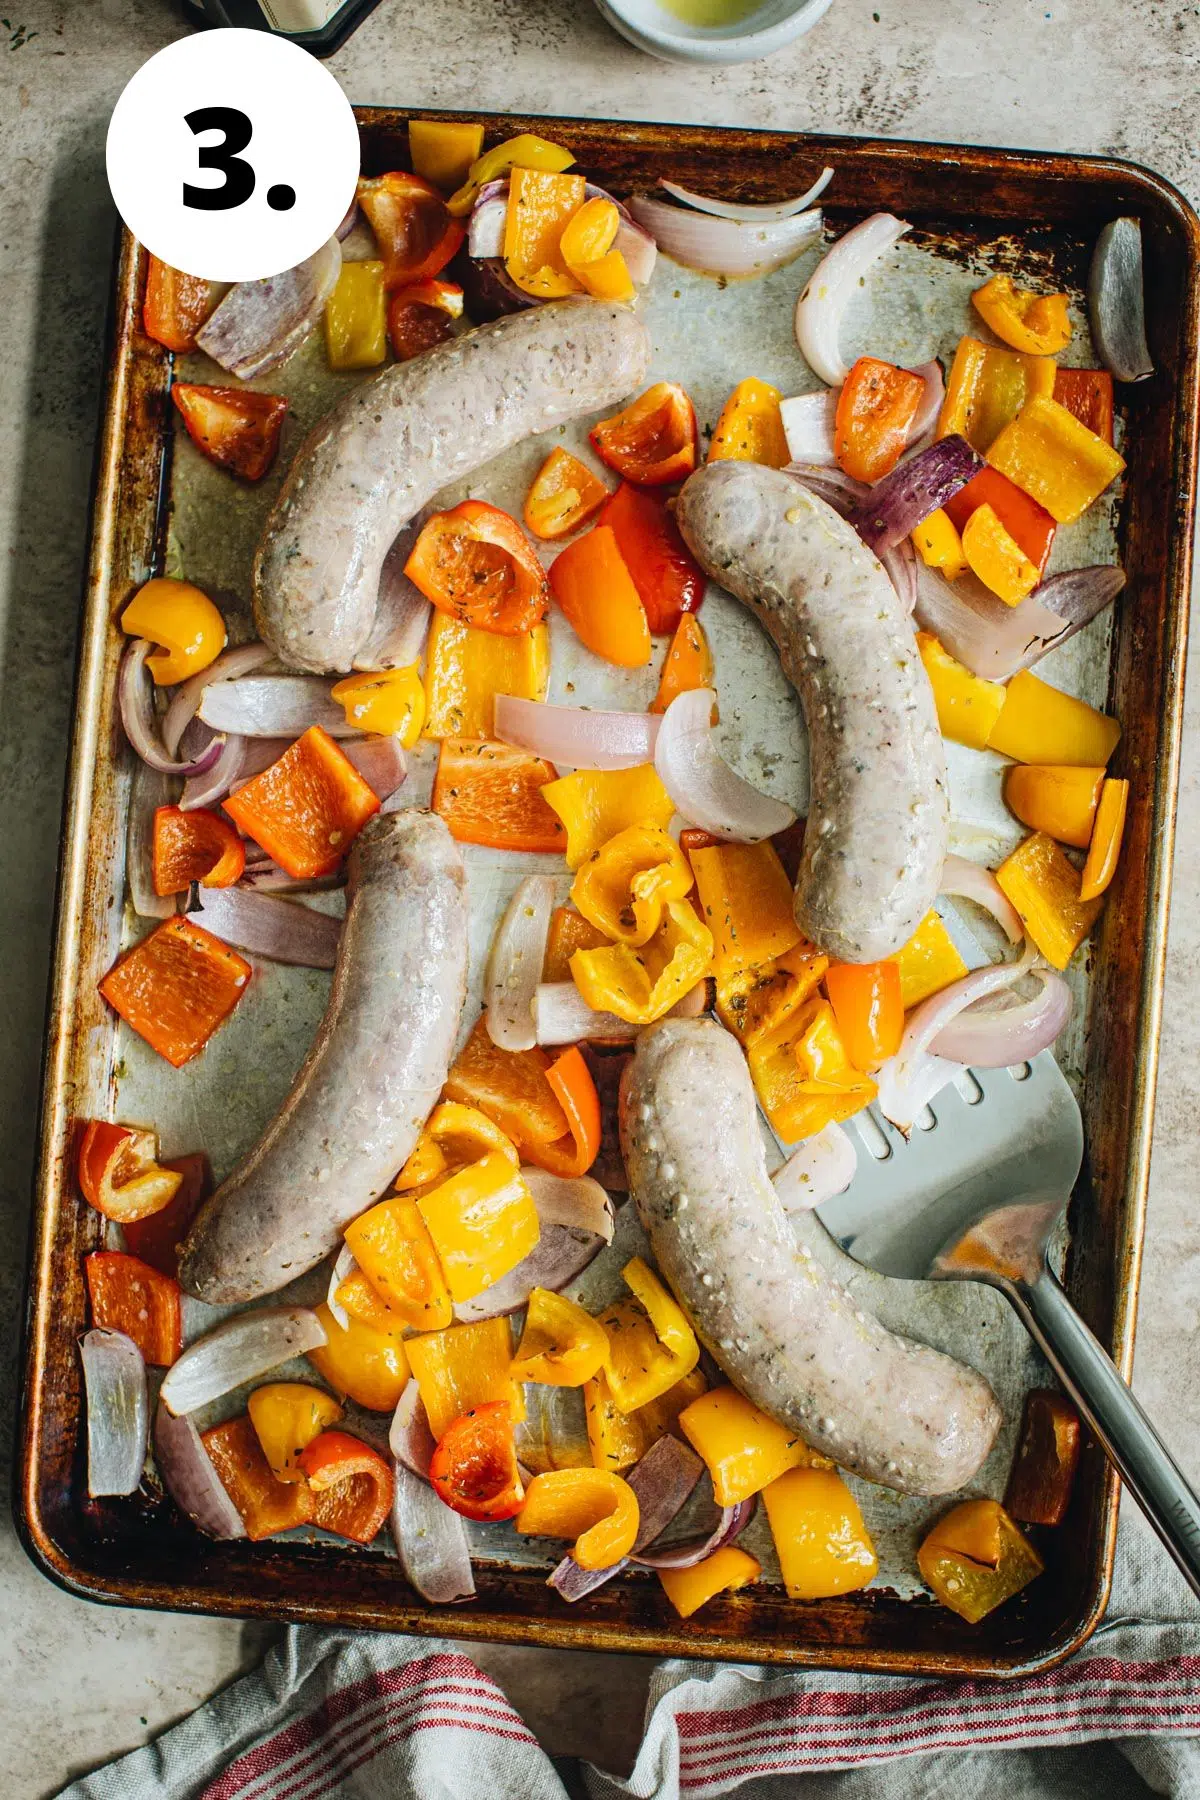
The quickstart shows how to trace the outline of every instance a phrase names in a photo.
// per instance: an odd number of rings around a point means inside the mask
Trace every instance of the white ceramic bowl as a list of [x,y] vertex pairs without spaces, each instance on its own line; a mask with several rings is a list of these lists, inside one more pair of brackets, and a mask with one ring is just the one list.
[[633,45],[651,55],[667,61],[718,64],[743,62],[770,55],[807,31],[825,14],[833,0],[763,0],[734,24],[712,28],[691,25],[655,0],[595,0],[596,6],[607,22]]

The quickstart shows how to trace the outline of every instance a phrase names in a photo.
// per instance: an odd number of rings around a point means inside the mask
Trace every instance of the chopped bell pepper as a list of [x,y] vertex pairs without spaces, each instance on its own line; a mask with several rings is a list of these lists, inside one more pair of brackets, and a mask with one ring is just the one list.
[[1094,502],[1125,468],[1125,461],[1114,448],[1080,422],[1071,412],[1051,398],[1039,397],[1028,401],[1016,418],[998,436],[987,451],[987,461],[1043,506],[1059,524],[1076,520]]
[[158,1161],[157,1135],[152,1131],[93,1119],[86,1124],[80,1142],[77,1164],[78,1183],[86,1201],[104,1216],[125,1225],[161,1212],[174,1200],[184,1176]]
[[195,335],[211,311],[211,283],[178,270],[149,254],[142,315],[143,329],[147,335],[173,352],[187,352],[196,349]]
[[623,1280],[646,1313],[660,1342],[675,1355],[693,1367],[698,1359],[695,1334],[675,1299],[641,1257],[634,1256],[622,1269]]
[[524,1328],[512,1366],[513,1380],[544,1383],[553,1386],[578,1387],[595,1376],[608,1356],[608,1338],[603,1326],[572,1298],[542,1287],[534,1287],[529,1294]]
[[275,1476],[264,1454],[249,1415],[241,1414],[201,1433],[201,1441],[252,1542],[313,1522],[314,1499],[307,1483],[284,1483]]
[[1062,1522],[1068,1507],[1082,1444],[1081,1423],[1075,1408],[1061,1395],[1051,1390],[1034,1390],[1027,1394],[1018,1446],[1004,1498],[1005,1509],[1013,1518],[1032,1525],[1055,1526]]
[[273,1382],[255,1389],[247,1401],[248,1412],[264,1454],[277,1480],[287,1483],[303,1482],[304,1472],[299,1461],[301,1452],[324,1431],[343,1417],[343,1406],[323,1390],[302,1382]]
[[494,1121],[527,1156],[532,1145],[550,1145],[569,1134],[569,1121],[547,1078],[551,1058],[539,1046],[526,1051],[508,1052],[493,1044],[486,1027],[486,1015],[481,1015],[451,1068],[443,1090],[446,1097],[476,1108]]
[[[429,181],[405,171],[392,171],[378,177],[360,179],[357,188],[358,203],[370,223],[383,259],[383,279],[388,288],[403,287],[438,275],[459,249],[465,239],[465,228],[451,216],[445,199]],[[345,264],[344,271],[363,264]]]
[[1005,771],[1003,790],[1006,803],[1018,819],[1032,830],[1043,832],[1062,843],[1086,850],[1090,842],[1105,775],[1104,766],[1014,764]]
[[547,983],[555,983],[570,979],[570,958],[576,950],[595,948],[607,942],[606,936],[571,906],[559,906],[552,914],[542,975],[542,980]]
[[619,1474],[595,1468],[579,1467],[543,1472],[532,1479],[515,1525],[520,1534],[574,1539],[573,1558],[585,1570],[605,1569],[622,1560],[632,1550],[640,1520],[638,1501],[632,1488]]
[[566,863],[574,871],[619,832],[634,824],[667,828],[675,808],[652,763],[615,771],[582,770],[558,779],[542,790],[542,797],[561,820],[567,834]]
[[780,408],[782,396],[776,387],[755,378],[741,380],[726,400],[711,438],[706,461],[743,460],[778,469],[786,466],[790,459]]
[[547,627],[543,623],[516,635],[502,635],[463,623],[443,612],[435,611],[427,641],[425,683],[426,714],[424,728],[427,738],[491,738],[494,730],[494,702],[497,694],[509,694],[528,699],[543,700],[548,685],[550,653]]
[[629,1413],[622,1412],[615,1402],[603,1367],[583,1385],[589,1445],[594,1466],[619,1471],[637,1462],[660,1437],[669,1434],[681,1436],[678,1421],[684,1409],[706,1389],[705,1377],[697,1368],[683,1375],[661,1394]]
[[430,1465],[430,1481],[445,1504],[462,1516],[490,1523],[515,1517],[525,1502],[525,1492],[517,1459],[511,1406],[504,1400],[480,1403],[449,1423],[439,1437]]
[[620,216],[614,202],[603,196],[595,196],[584,203],[568,222],[560,238],[560,253],[567,268],[588,293],[594,297],[630,304],[635,298],[636,292],[624,255],[613,245],[620,223]]
[[582,864],[575,875],[570,897],[578,909],[606,938],[639,947],[647,943],[662,924],[666,902],[682,899],[693,887],[693,874],[681,849],[663,828],[656,826],[632,826],[614,836]]
[[1130,783],[1126,780],[1106,779],[1101,790],[1093,832],[1081,877],[1080,898],[1085,904],[1103,894],[1111,883],[1116,870],[1125,824]]
[[200,1206],[213,1190],[212,1172],[207,1155],[198,1151],[164,1162],[164,1170],[180,1176],[180,1185],[167,1204],[148,1214],[122,1220],[122,1231],[127,1249],[141,1260],[164,1274],[177,1279],[180,1249]]
[[900,972],[902,1006],[908,1010],[969,972],[938,911],[931,910],[905,945],[892,958]]
[[580,175],[515,167],[510,175],[503,252],[505,267],[511,280],[525,292],[544,300],[577,293],[582,285],[566,264],[561,240],[569,223],[585,202],[585,179]]
[[316,724],[295,741],[280,758],[225,799],[223,805],[240,829],[268,851],[277,863],[296,879],[312,879],[332,872],[341,864],[359,830],[380,808],[380,800],[332,738]]
[[692,849],[689,854],[703,915],[714,936],[713,971],[719,983],[749,968],[755,968],[786,953],[800,942],[802,934],[794,919],[792,886],[772,845],[766,841],[754,844],[719,843]]
[[320,1528],[361,1545],[372,1542],[390,1515],[394,1490],[394,1477],[390,1464],[365,1441],[344,1431],[324,1430],[303,1448],[297,1461],[314,1499],[313,1523]]
[[867,484],[876,482],[895,467],[907,443],[909,431],[924,393],[924,378],[874,357],[862,356],[853,365],[839,393],[835,418],[834,445],[837,462],[848,475]]
[[403,668],[353,674],[336,683],[331,690],[331,697],[342,705],[348,723],[359,730],[384,736],[396,736],[404,748],[412,748],[420,737],[425,719],[425,695],[418,666],[414,664]]
[[466,181],[452,196],[448,204],[451,215],[461,218],[471,212],[481,186],[508,175],[513,168],[560,172],[569,168],[575,161],[574,154],[566,148],[526,132],[497,145],[475,160],[470,167]]
[[625,480],[605,502],[597,523],[610,527],[616,538],[618,550],[642,602],[650,632],[657,636],[675,632],[684,616],[698,610],[704,597],[706,578],[684,542],[675,519],[663,496]]
[[1009,275],[997,274],[972,294],[972,302],[987,325],[1003,342],[1019,352],[1033,356],[1054,356],[1066,348],[1072,337],[1068,296],[1064,293],[1041,295],[1017,288]]
[[705,1392],[683,1409],[677,1418],[680,1430],[705,1463],[712,1481],[714,1496],[720,1506],[733,1506],[752,1497],[789,1470],[802,1466],[828,1468],[833,1465],[810,1450],[800,1437],[756,1407],[735,1388],[727,1384]]
[[990,506],[1003,527],[1037,569],[1039,577],[1044,573],[1057,528],[1052,515],[996,469],[985,467],[945,503],[945,513],[958,533],[964,532],[974,511],[985,504]]
[[232,886],[241,876],[245,866],[245,845],[231,825],[210,809],[196,808],[186,812],[175,805],[155,809],[152,838],[152,877],[156,894],[165,895],[187,892],[193,882],[215,888]]
[[562,611],[582,642],[595,654],[621,667],[642,667],[651,659],[652,647],[646,615],[638,591],[620,553],[615,534],[609,525],[599,524],[561,551],[549,569],[549,585]]
[[324,324],[327,357],[331,370],[344,371],[377,367],[385,361],[388,341],[383,261],[344,262],[325,308]]
[[681,480],[696,467],[698,435],[694,406],[684,389],[676,383],[658,382],[620,412],[592,427],[589,438],[601,459],[625,479],[645,486],[657,486]]
[[664,713],[679,693],[713,686],[714,679],[714,660],[702,627],[693,615],[685,613],[680,620],[663,663],[658,689],[649,709],[653,713]]
[[849,1060],[860,1070],[872,1071],[898,1051],[905,1026],[899,967],[891,960],[868,964],[830,963],[825,975],[825,986]]
[[940,731],[945,738],[981,750],[986,749],[1006,701],[1006,690],[1003,685],[975,675],[949,654],[932,633],[917,631],[916,641],[933,692]]
[[834,1468],[795,1467],[765,1487],[763,1498],[787,1594],[791,1599],[811,1600],[830,1597],[867,1587],[878,1571],[878,1561],[859,1506],[838,1472]]
[[477,1107],[454,1100],[444,1100],[437,1105],[427,1121],[417,1145],[394,1182],[396,1192],[423,1190],[494,1151],[500,1151],[518,1168],[520,1159],[516,1146],[506,1132]]
[[420,1330],[442,1329],[452,1322],[453,1310],[445,1276],[434,1241],[415,1200],[391,1195],[369,1208],[346,1227],[345,1239],[362,1273],[394,1320],[392,1328],[398,1331],[406,1324]]
[[1065,968],[1076,948],[1089,933],[1102,907],[1101,898],[1081,899],[1079,874],[1056,842],[1041,832],[1030,835],[996,870],[996,880],[1016,910],[1027,932],[1048,962],[1060,970]]
[[101,994],[134,1031],[178,1069],[196,1055],[241,999],[251,975],[251,964],[219,939],[181,915],[164,921],[117,961],[99,985]]
[[479,123],[409,119],[407,127],[410,159],[414,173],[439,188],[453,191],[465,181],[472,165],[479,157],[482,149],[484,127]]
[[442,740],[432,799],[432,809],[444,818],[455,840],[501,849],[550,853],[561,852],[567,839],[563,827],[544,797],[548,786],[558,784],[554,766],[526,752],[502,743],[463,738],[446,738]]
[[1119,722],[1078,699],[1050,686],[1026,669],[1015,674],[1004,689],[1004,703],[988,740],[989,748],[1022,763],[1092,766],[1106,765],[1122,735]]
[[632,1414],[666,1393],[695,1368],[699,1358],[699,1345],[684,1320],[684,1327],[690,1335],[690,1345],[678,1351],[661,1341],[653,1321],[639,1299],[616,1301],[597,1315],[609,1341],[604,1370],[609,1395],[619,1411]]
[[459,1171],[415,1201],[435,1247],[453,1301],[458,1304],[471,1300],[501,1279],[530,1253],[540,1238],[540,1224],[532,1195],[517,1169],[502,1151],[492,1151],[475,1163]]
[[593,1076],[578,1046],[572,1046],[560,1054],[546,1071],[546,1082],[559,1102],[568,1122],[568,1131],[562,1138],[550,1143],[532,1143],[524,1146],[527,1161],[565,1178],[583,1176],[592,1166],[600,1151],[602,1135],[602,1116],[599,1096]]
[[225,647],[227,635],[224,619],[212,600],[193,584],[170,577],[155,577],[143,584],[121,614],[121,628],[129,635],[144,638],[163,648],[149,654],[145,663],[157,685],[173,685],[208,667]]
[[1052,398],[1066,408],[1086,427],[1110,445],[1114,442],[1114,400],[1112,375],[1106,370],[1059,367],[1056,371]]
[[577,458],[559,446],[551,451],[535,477],[524,502],[523,517],[529,530],[542,539],[552,541],[568,536],[582,525],[608,499],[608,491],[600,480]]
[[[343,1311],[355,1319],[381,1332],[393,1334],[402,1332],[408,1321],[397,1311],[385,1304],[379,1293],[360,1267],[355,1267],[339,1282],[334,1298]],[[432,1326],[437,1322],[430,1318],[425,1324]]]
[[525,1418],[522,1390],[511,1377],[512,1339],[508,1317],[496,1317],[407,1339],[406,1347],[434,1438],[440,1441],[451,1424],[471,1410],[496,1402],[507,1403],[513,1423]]
[[481,501],[468,499],[446,512],[434,514],[425,522],[403,570],[436,608],[467,624],[502,635],[527,633],[545,617],[549,602],[545,571],[517,521],[502,510]]
[[1044,1562],[996,1500],[976,1498],[957,1505],[930,1530],[918,1550],[918,1566],[923,1580],[941,1603],[974,1625],[1044,1571]]
[[341,1326],[323,1302],[315,1310],[327,1334],[327,1342],[307,1353],[317,1370],[338,1393],[371,1411],[392,1412],[409,1380],[410,1367],[400,1330],[382,1331],[350,1314],[348,1327]]
[[983,503],[971,513],[964,528],[961,540],[963,553],[970,567],[983,584],[1008,605],[1015,606],[1039,583],[1039,571],[1004,526],[991,506]]
[[828,958],[803,937],[795,946],[770,961],[716,979],[716,1010],[721,1021],[746,1047],[782,1027],[817,989],[828,966]]
[[181,1291],[177,1281],[126,1252],[98,1251],[85,1256],[84,1265],[94,1326],[121,1332],[132,1339],[149,1365],[168,1367],[179,1357],[182,1349]]
[[948,581],[955,581],[965,572],[968,566],[959,531],[945,508],[937,508],[911,531],[911,540],[926,566],[938,569]]
[[1032,396],[1052,394],[1056,366],[1050,358],[1030,356],[992,346],[968,336],[960,339],[951,368],[936,431],[938,439],[955,434],[963,436],[982,455]]
[[713,935],[687,902],[666,900],[662,925],[638,950],[626,942],[574,954],[571,960],[571,975],[587,1003],[595,1010],[612,1012],[633,1025],[646,1025],[661,1017],[712,971]]
[[393,352],[398,361],[408,361],[450,338],[453,334],[453,321],[463,315],[464,297],[462,288],[457,284],[433,278],[388,293],[386,311],[386,330]]
[[253,483],[263,478],[275,461],[289,401],[281,396],[228,387],[176,382],[171,387],[171,397],[193,442],[208,459]]
[[815,997],[807,1002],[798,1015],[748,1046],[748,1061],[757,1094],[772,1127],[787,1144],[811,1136],[829,1123],[840,1122],[866,1107],[876,1096],[876,1083],[851,1064],[828,1001]]
[[658,1578],[672,1606],[681,1618],[689,1618],[718,1593],[735,1591],[758,1579],[762,1573],[761,1565],[753,1555],[736,1545],[723,1545],[698,1563],[686,1568],[657,1570]]

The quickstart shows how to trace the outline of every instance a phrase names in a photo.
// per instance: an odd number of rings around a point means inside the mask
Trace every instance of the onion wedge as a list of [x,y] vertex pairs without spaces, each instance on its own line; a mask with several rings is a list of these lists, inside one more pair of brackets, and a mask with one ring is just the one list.
[[298,266],[263,280],[242,282],[233,285],[196,335],[196,345],[227,371],[245,381],[253,378],[284,362],[296,349],[321,316],[339,276],[342,260],[340,244],[336,236]]
[[160,1390],[160,1400],[176,1415],[191,1413],[237,1387],[327,1341],[326,1333],[316,1314],[306,1307],[271,1307],[235,1315],[190,1345],[170,1368]]
[[645,194],[633,196],[627,205],[631,215],[654,239],[658,250],[684,266],[714,275],[743,276],[765,273],[791,261],[819,238],[823,221],[818,208],[777,220],[742,220],[719,217],[674,205]]
[[420,1478],[428,1482],[431,1460],[436,1446],[416,1379],[409,1379],[394,1411],[389,1431],[388,1447],[395,1461]]
[[669,1434],[659,1438],[625,1476],[640,1506],[638,1531],[630,1555],[602,1570],[584,1571],[571,1555],[561,1560],[547,1582],[569,1603],[584,1598],[626,1568],[631,1561],[645,1562],[656,1539],[669,1527],[691,1496],[703,1472],[703,1463],[691,1448]]
[[785,399],[781,402],[780,410],[789,455],[794,463],[816,467],[831,467],[836,465],[835,440],[835,425],[840,389],[826,388]]
[[1017,945],[1025,935],[1021,920],[991,871],[968,859],[951,853],[945,857],[939,893],[948,896],[970,899],[988,912],[1004,932],[1010,944]]
[[526,1164],[520,1172],[533,1197],[542,1228],[558,1226],[597,1235],[606,1245],[612,1241],[614,1226],[612,1203],[605,1189],[592,1176],[564,1177]]
[[996,1007],[973,1004],[946,1023],[930,1044],[931,1054],[981,1068],[1013,1067],[1029,1060],[1054,1043],[1070,1018],[1073,1003],[1070,988],[1056,971],[1039,966],[1029,971],[1041,987],[1032,999]]
[[840,1125],[831,1122],[801,1144],[771,1178],[780,1202],[788,1213],[813,1210],[829,1199],[846,1191],[854,1177],[857,1166],[856,1154],[850,1138]]
[[146,1454],[148,1431],[148,1397],[145,1365],[139,1347],[123,1332],[94,1328],[80,1338],[87,1411],[88,1491],[93,1498],[133,1494],[141,1482]]
[[871,486],[849,519],[865,543],[877,554],[902,542],[921,521],[955,495],[984,467],[983,460],[963,437],[950,434],[898,464],[892,472]]
[[238,948],[283,964],[324,969],[334,968],[343,921],[278,896],[241,887],[203,888],[198,888],[199,905],[191,916],[216,936]]
[[716,748],[711,722],[716,696],[711,688],[700,688],[679,693],[664,713],[655,751],[655,767],[679,813],[692,825],[723,839],[755,843],[787,828],[797,818],[794,810],[781,801],[759,792],[730,768]]
[[350,1316],[337,1297],[338,1290],[343,1282],[359,1268],[349,1245],[343,1244],[331,1270],[326,1297],[326,1304],[331,1314],[342,1329],[349,1330]]
[[245,764],[247,752],[252,740],[235,733],[214,734],[200,720],[192,720],[184,732],[184,744],[205,732],[219,746],[220,752],[215,762],[203,774],[189,778],[185,781],[180,802],[181,809],[185,811],[211,806],[223,799],[240,780],[247,778]]
[[591,1008],[572,980],[551,983],[539,983],[535,991],[533,1009],[536,1042],[546,1048],[593,1040],[632,1042],[639,1028],[613,1014]]
[[886,213],[875,213],[850,230],[833,245],[811,275],[796,304],[794,326],[798,347],[812,371],[829,386],[841,386],[850,371],[841,354],[839,343],[843,316],[851,298],[856,294],[874,262],[911,229],[911,224]]
[[297,737],[314,725],[319,725],[334,738],[350,738],[361,735],[346,719],[343,708],[330,697],[330,683],[322,677],[297,675],[249,676],[235,681],[221,682],[205,690],[199,709],[199,718],[213,730],[234,733],[249,737]]
[[155,890],[153,880],[153,842],[154,816],[158,807],[168,805],[171,799],[168,777],[139,760],[134,769],[127,820],[126,869],[131,901],[138,917],[164,919],[172,916],[176,910],[176,895],[160,896]]
[[445,1504],[429,1484],[400,1462],[394,1465],[395,1483],[391,1522],[398,1555],[407,1580],[422,1597],[431,1604],[456,1604],[476,1597],[468,1540],[463,1519]]
[[1119,381],[1132,383],[1146,379],[1155,372],[1145,332],[1143,245],[1140,220],[1132,217],[1120,217],[1108,223],[1100,233],[1090,267],[1088,285],[1088,304],[1093,337],[1103,364]]
[[155,1459],[165,1487],[177,1504],[200,1529],[216,1539],[228,1540],[246,1537],[245,1526],[207,1453],[193,1420],[186,1416],[176,1416],[160,1402],[155,1415],[153,1438]]
[[549,875],[527,876],[516,889],[498,927],[489,956],[484,983],[487,1031],[492,1042],[503,1050],[516,1052],[532,1049],[538,1041],[534,1017],[534,1002],[542,971],[555,895],[555,884]]
[[590,1177],[564,1178],[530,1166],[520,1171],[537,1207],[541,1234],[533,1250],[505,1276],[474,1299],[455,1305],[455,1319],[468,1322],[509,1314],[525,1305],[534,1286],[560,1291],[579,1276],[605,1245],[612,1240],[614,1225],[611,1203],[605,1190]]
[[802,194],[789,200],[775,203],[749,203],[729,202],[702,195],[669,180],[660,179],[658,186],[683,204],[713,216],[750,223],[781,221],[792,217],[814,204],[833,178],[834,170],[827,165],[813,184]]
[[494,733],[500,739],[559,765],[577,769],[612,770],[638,766],[652,760],[662,719],[657,714],[595,710],[558,706],[500,693],[494,701]]
[[118,701],[123,726],[129,742],[144,762],[159,773],[185,777],[200,774],[215,765],[222,746],[215,740],[197,757],[190,761],[179,761],[169,754],[161,737],[155,715],[153,689],[146,677],[145,662],[153,646],[147,639],[136,638],[130,641],[123,655],[118,676]]
[[757,1504],[757,1496],[723,1509],[717,1522],[708,1534],[658,1549],[654,1547],[640,1554],[634,1554],[631,1559],[641,1565],[657,1569],[683,1569],[692,1567],[736,1539],[753,1518]]
[[403,571],[420,529],[421,521],[415,520],[399,534],[386,555],[381,572],[375,617],[370,636],[354,660],[355,670],[368,671],[406,667],[418,662],[424,648],[432,613],[432,605]]
[[255,642],[224,650],[208,667],[179,685],[174,691],[162,724],[162,740],[170,756],[176,754],[185,730],[198,711],[204,692],[216,682],[235,679],[253,672],[271,659],[272,651],[264,644]]

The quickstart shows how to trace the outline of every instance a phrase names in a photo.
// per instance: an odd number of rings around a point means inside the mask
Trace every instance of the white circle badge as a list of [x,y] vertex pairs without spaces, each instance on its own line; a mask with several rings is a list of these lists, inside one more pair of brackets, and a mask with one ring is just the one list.
[[202,279],[237,282],[272,276],[305,260],[335,233],[353,198],[359,169],[359,138],[351,105],[329,70],[299,46],[265,32],[223,27],[181,39],[152,56],[130,80],[114,108],[107,137],[107,173],[115,204],[128,229],[161,261]]

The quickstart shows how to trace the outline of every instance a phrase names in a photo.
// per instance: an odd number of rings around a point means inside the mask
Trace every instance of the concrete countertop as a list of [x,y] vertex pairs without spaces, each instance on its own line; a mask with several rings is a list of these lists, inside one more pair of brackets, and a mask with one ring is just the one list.
[[[0,528],[7,553],[1,577],[0,882],[6,1027],[0,1042],[0,1454],[10,1454],[47,958],[114,223],[102,162],[106,121],[122,86],[147,57],[186,29],[171,0],[13,0],[0,34],[0,241],[5,351],[0,363]],[[1114,154],[1148,163],[1200,201],[1192,106],[1200,57],[1200,9],[1141,0],[838,0],[812,33],[769,61],[713,71],[655,63],[623,44],[583,0],[386,0],[330,64],[352,100],[823,130]],[[262,1654],[271,1630],[236,1623],[102,1608],[69,1598],[31,1568],[5,1519],[0,1537],[0,1763],[7,1800],[28,1800],[157,1733]],[[1185,732],[1175,892],[1136,1385],[1173,1446],[1200,1478],[1200,1247],[1194,1143],[1200,1104],[1200,1031],[1190,994],[1200,973],[1200,915],[1190,901],[1200,885],[1200,748],[1193,681]],[[550,1749],[627,1767],[639,1734],[648,1665],[645,1659],[475,1648]]]

